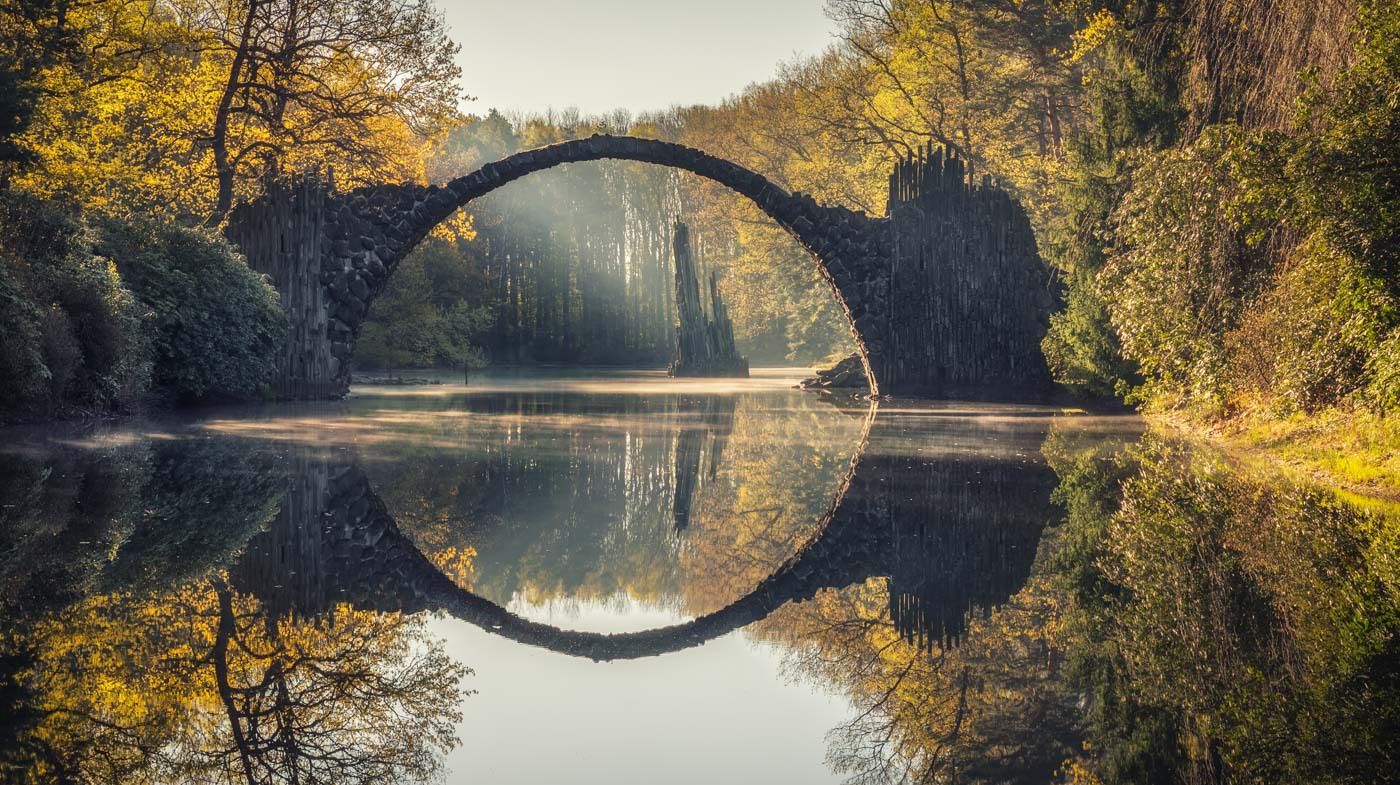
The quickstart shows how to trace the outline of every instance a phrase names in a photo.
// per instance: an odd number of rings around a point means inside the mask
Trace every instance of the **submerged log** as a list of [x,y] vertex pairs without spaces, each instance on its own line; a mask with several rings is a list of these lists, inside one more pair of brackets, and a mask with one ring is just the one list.
[[675,268],[675,282],[678,317],[676,355],[667,372],[674,377],[748,377],[748,360],[738,354],[734,339],[732,323],[718,291],[716,278],[711,274],[708,281],[708,314],[696,263],[691,253],[688,227],[678,219],[674,226],[673,252]]

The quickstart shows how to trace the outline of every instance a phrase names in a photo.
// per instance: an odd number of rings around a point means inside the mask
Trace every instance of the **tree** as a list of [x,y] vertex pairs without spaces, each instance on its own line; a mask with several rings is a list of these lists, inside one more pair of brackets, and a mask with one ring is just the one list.
[[12,168],[32,161],[33,153],[18,137],[26,131],[33,120],[43,93],[41,71],[76,54],[77,36],[69,20],[70,0],[3,0],[0,4],[0,188],[7,187]]
[[212,48],[228,63],[208,136],[218,192],[212,222],[221,219],[231,207],[237,182],[313,166],[329,160],[345,165],[351,178],[392,164],[412,166],[391,141],[405,142],[409,133],[426,133],[454,115],[460,69],[453,59],[459,47],[448,39],[442,15],[426,0],[231,0],[193,9],[197,30],[208,31]]

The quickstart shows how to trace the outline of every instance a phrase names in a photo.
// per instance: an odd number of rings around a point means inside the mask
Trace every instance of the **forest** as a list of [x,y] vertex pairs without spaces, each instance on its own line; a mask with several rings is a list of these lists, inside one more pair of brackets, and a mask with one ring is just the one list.
[[[1327,464],[1343,479],[1393,481],[1400,387],[1400,211],[1395,173],[1400,147],[1400,9],[1385,0],[827,0],[837,36],[826,52],[783,64],[774,76],[714,105],[589,117],[569,109],[525,116],[470,109],[450,32],[432,2],[4,0],[0,124],[0,370],[13,382],[0,391],[0,410],[11,419],[129,411],[152,402],[256,397],[271,372],[280,329],[273,294],[217,233],[231,206],[272,178],[324,171],[342,188],[383,181],[441,182],[512,152],[600,131],[677,141],[724,157],[824,202],[882,215],[889,163],[932,141],[1012,191],[1030,213],[1043,259],[1060,276],[1064,300],[1042,348],[1057,381],[1087,396],[1110,397],[1197,424],[1237,423],[1239,434],[1287,450],[1296,431],[1329,436],[1296,456]],[[836,304],[801,248],[750,205],[699,179],[638,163],[572,165],[510,186],[442,225],[398,273],[370,315],[356,359],[363,369],[555,362],[664,366],[674,340],[668,248],[671,221],[685,219],[702,263],[717,273],[741,351],[758,364],[813,364],[847,355],[852,346]],[[1378,457],[1362,468],[1337,464],[1345,450]]]

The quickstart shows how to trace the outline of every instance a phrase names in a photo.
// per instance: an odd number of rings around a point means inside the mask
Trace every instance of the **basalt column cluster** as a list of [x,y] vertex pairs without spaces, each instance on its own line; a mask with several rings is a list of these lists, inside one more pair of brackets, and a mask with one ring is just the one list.
[[890,322],[887,351],[870,360],[881,388],[900,393],[952,398],[1023,397],[1043,391],[1051,381],[1040,347],[1058,297],[1056,285],[1038,253],[1031,226],[1021,205],[986,177],[973,184],[960,159],[933,146],[897,163],[891,175],[888,210],[892,246],[888,260]]
[[717,281],[712,271],[708,277],[707,286],[702,287],[699,266],[692,252],[688,227],[678,219],[674,226],[675,299],[678,316],[676,354],[669,368],[669,375],[679,377],[748,377],[748,360],[738,354],[734,339],[733,326],[718,290]]

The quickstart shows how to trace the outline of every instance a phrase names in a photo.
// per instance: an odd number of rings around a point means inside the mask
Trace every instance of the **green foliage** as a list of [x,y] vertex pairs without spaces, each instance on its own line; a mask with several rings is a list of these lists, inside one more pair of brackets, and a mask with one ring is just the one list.
[[432,237],[399,265],[383,292],[377,298],[356,344],[355,365],[372,370],[391,370],[415,367],[483,367],[489,359],[479,342],[493,323],[493,311],[483,301],[488,290],[469,243]]
[[1130,186],[1114,209],[1104,265],[1094,279],[1128,358],[1138,363],[1146,380],[1136,395],[1148,402],[1225,412],[1243,408],[1276,416],[1296,411],[1311,412],[1354,399],[1384,407],[1385,396],[1365,395],[1370,368],[1385,368],[1382,339],[1396,322],[1395,285],[1384,273],[1390,261],[1385,218],[1364,228],[1346,205],[1352,199],[1371,200],[1367,219],[1400,209],[1363,176],[1355,183],[1321,175],[1317,162],[1322,137],[1304,133],[1292,137],[1273,131],[1213,126],[1182,148],[1135,157]]
[[1359,40],[1354,64],[1342,74],[1333,90],[1312,94],[1305,120],[1320,129],[1301,136],[1292,166],[1300,210],[1323,230],[1330,244],[1364,264],[1368,274],[1387,285],[1392,295],[1400,296],[1400,61],[1400,6],[1388,0],[1359,0]]
[[1174,140],[1182,113],[1169,81],[1137,62],[1133,50],[1110,32],[1086,62],[1084,99],[1092,120],[1071,134],[1066,146],[1066,177],[1052,189],[1056,206],[1041,217],[1040,242],[1045,259],[1066,273],[1065,308],[1053,317],[1043,347],[1054,378],[1074,391],[1096,396],[1125,395],[1142,380],[1134,363],[1124,357],[1120,338],[1112,326],[1107,298],[1096,288],[1095,277],[1106,263],[1107,247],[1112,238],[1113,213],[1131,184],[1129,150],[1161,148]]
[[1132,365],[1123,358],[1120,340],[1111,328],[1109,310],[1104,300],[1094,287],[1092,273],[1085,269],[1070,276],[1064,308],[1051,316],[1051,324],[1041,347],[1054,378],[1077,392],[1090,395],[1107,397],[1118,391],[1135,374]]
[[1228,387],[1225,335],[1237,325],[1244,305],[1259,289],[1266,262],[1247,243],[1243,228],[1231,209],[1239,200],[1239,187],[1226,159],[1237,139],[1233,131],[1225,129],[1208,132],[1189,146],[1145,157],[1133,170],[1131,186],[1112,215],[1116,226],[1108,260],[1096,278],[1097,287],[1110,309],[1112,325],[1122,342],[1125,356],[1138,363],[1146,380],[1145,394],[1154,400],[1174,402],[1190,401],[1216,407],[1223,405]]
[[57,206],[8,191],[0,194],[0,325],[4,326],[6,339],[0,349],[0,369],[7,381],[0,393],[0,416],[19,417],[119,410],[133,406],[146,388],[149,377],[148,346],[144,327],[145,311],[124,287],[112,263],[92,254],[84,225],[73,215]]
[[1366,390],[1366,396],[1371,405],[1379,411],[1393,411],[1400,410],[1400,329],[1395,329],[1378,347],[1368,360],[1366,368],[1368,379]]
[[123,222],[108,218],[101,225],[99,250],[116,260],[125,280],[144,304],[155,312],[154,382],[178,401],[256,397],[265,387],[277,368],[286,327],[276,291],[260,276],[252,271],[226,241],[208,232],[145,219]]
[[274,518],[287,496],[286,466],[269,455],[247,450],[247,445],[236,440],[176,440],[151,442],[146,460],[149,473],[141,490],[141,509],[131,531],[106,565],[98,587],[104,591],[170,590],[208,575],[216,568],[230,564],[251,539]]

